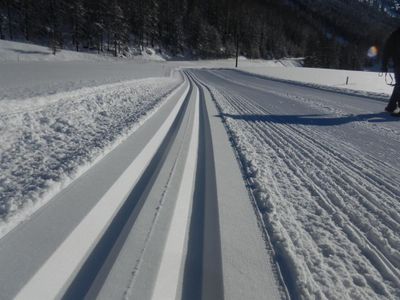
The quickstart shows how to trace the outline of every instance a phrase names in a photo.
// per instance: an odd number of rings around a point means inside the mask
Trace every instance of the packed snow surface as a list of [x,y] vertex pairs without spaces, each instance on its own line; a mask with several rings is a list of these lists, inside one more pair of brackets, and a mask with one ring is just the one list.
[[[286,91],[265,87],[264,97],[271,110],[259,105],[246,97],[221,86],[211,87],[211,91],[222,115],[239,157],[243,164],[250,185],[270,232],[273,244],[285,266],[285,271],[293,295],[303,299],[400,299],[400,195],[398,187],[400,175],[398,167],[384,162],[398,157],[398,152],[391,153],[391,149],[370,154],[364,150],[362,144],[372,147],[377,143],[391,142],[391,146],[400,144],[400,129],[396,118],[368,111],[384,105],[378,101],[366,103],[361,107],[354,106],[361,99],[346,100],[335,102],[324,97],[302,96],[290,90]],[[358,147],[346,141],[356,139],[355,132],[365,140]],[[298,111],[298,115],[285,113],[283,109]],[[304,115],[300,108],[310,111],[308,115]]]
[[179,82],[178,77],[164,77],[135,80],[66,92],[49,96],[12,100],[1,100],[0,110],[0,220],[5,221],[18,211],[29,206],[46,197],[43,193],[53,194],[78,175],[86,167],[94,162],[96,158],[104,154],[119,140],[131,132],[160,105],[161,101]]

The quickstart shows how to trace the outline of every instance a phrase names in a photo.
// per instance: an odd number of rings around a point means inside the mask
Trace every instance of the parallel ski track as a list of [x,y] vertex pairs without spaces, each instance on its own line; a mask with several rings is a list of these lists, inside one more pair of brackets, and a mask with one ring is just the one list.
[[203,88],[190,74],[186,73],[193,83],[199,89],[200,97],[200,124],[198,158],[196,180],[188,240],[188,244],[187,255],[185,263],[183,283],[182,299],[194,300],[197,299],[217,300],[224,299],[221,240],[216,177],[213,147],[210,124],[206,106]]
[[109,271],[116,260],[129,232],[142,208],[145,201],[164,163],[164,161],[174,142],[179,129],[183,121],[184,116],[187,111],[193,87],[190,83],[188,92],[186,95],[184,101],[179,109],[178,113],[157,151],[144,172],[126,200],[101,238],[94,248],[92,252],[83,265],[63,296],[63,299],[72,299],[95,298],[98,294],[104,282]]
[[[327,230],[332,226],[341,230],[334,230],[335,242],[342,246],[352,244],[357,247],[347,247],[352,251],[360,251],[369,262],[384,279],[390,281],[392,286],[398,293],[400,286],[400,256],[398,251],[400,243],[398,232],[400,232],[400,197],[397,189],[398,183],[393,179],[400,178],[400,172],[374,158],[357,153],[349,145],[314,132],[307,128],[269,122],[251,121],[243,121],[243,127],[253,135],[256,143],[274,163],[267,172],[269,180],[268,185],[271,194],[275,195],[280,203],[291,202],[286,207],[288,214],[305,219],[295,220],[285,219],[286,222],[295,222],[291,224],[282,224],[283,227],[289,229],[286,236],[294,249],[304,244],[308,244],[307,249],[319,249],[318,233],[313,232],[314,228],[304,228],[301,233],[290,232],[290,228],[299,229],[299,224],[307,224],[311,210],[317,210],[319,215],[327,216],[326,223]],[[228,104],[240,115],[271,114],[267,110],[241,96],[233,95],[225,89],[217,88]],[[301,268],[298,272],[310,272],[314,264],[313,253],[301,253],[304,257],[308,270]],[[369,284],[376,292],[383,293],[371,277]],[[310,203],[295,195],[309,195],[314,201]],[[304,280],[304,278],[291,277],[286,280]],[[274,221],[274,216],[270,216],[271,225]],[[349,269],[347,273],[351,274],[356,271]],[[302,210],[303,214],[296,213],[297,210]],[[312,281],[319,280],[315,275]],[[287,260],[288,265],[294,263]]]

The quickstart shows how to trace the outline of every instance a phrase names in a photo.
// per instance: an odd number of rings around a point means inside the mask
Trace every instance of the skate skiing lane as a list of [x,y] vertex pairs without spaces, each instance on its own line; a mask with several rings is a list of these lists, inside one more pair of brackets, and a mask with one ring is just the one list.
[[210,71],[197,71],[196,75],[208,84],[226,89],[251,101],[264,108],[268,113],[264,115],[243,115],[231,117],[262,122],[268,120],[277,124],[300,125],[342,141],[396,168],[400,167],[400,161],[392,158],[397,156],[397,150],[400,143],[400,119],[382,112],[386,104],[383,100],[376,100],[359,96],[351,96],[333,92],[260,78],[231,70],[212,70]]

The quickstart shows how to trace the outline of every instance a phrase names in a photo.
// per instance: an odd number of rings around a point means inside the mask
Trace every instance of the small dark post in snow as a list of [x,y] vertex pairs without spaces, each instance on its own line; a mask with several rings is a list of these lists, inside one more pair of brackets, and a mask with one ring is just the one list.
[[349,81],[349,76],[347,76],[346,81],[346,85],[348,85]]
[[238,63],[239,49],[239,35],[237,32],[236,41],[236,62],[235,66],[236,68],[238,67]]

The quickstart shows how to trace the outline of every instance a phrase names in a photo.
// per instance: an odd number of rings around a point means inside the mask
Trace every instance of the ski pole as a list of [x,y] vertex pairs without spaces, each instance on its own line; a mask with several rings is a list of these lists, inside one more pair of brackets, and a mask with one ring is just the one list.
[[[384,76],[385,78],[385,83],[390,86],[395,86],[394,79],[392,75],[390,74],[392,73],[387,73],[387,72],[384,74],[382,73],[384,72],[380,73],[379,72],[378,77],[383,77],[383,75],[386,75]],[[388,75],[390,79],[390,84],[388,81]]]

